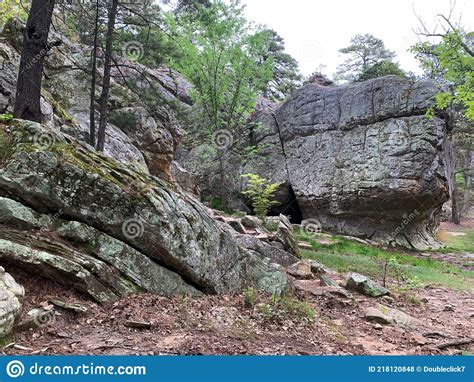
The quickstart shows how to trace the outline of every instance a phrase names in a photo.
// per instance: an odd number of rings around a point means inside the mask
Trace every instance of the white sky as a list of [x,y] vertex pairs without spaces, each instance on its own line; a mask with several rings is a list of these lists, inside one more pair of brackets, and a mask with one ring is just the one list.
[[[240,0],[246,7],[245,13],[248,19],[276,30],[278,34],[284,38],[287,52],[297,59],[302,73],[306,76],[317,70],[321,70],[324,74],[331,76],[337,67],[345,58],[337,50],[348,45],[350,38],[356,34],[370,33],[384,41],[387,48],[396,52],[398,61],[403,69],[419,73],[420,71],[415,58],[406,50],[419,40],[414,31],[419,25],[415,13],[421,16],[424,22],[434,27],[437,13],[449,14],[451,0],[301,0]],[[454,13],[456,21],[460,19],[465,28],[474,31],[474,0],[457,0]]]

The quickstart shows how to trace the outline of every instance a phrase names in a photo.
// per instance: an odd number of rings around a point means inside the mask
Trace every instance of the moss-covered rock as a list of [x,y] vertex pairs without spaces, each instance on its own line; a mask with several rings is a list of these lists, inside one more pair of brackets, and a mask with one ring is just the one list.
[[347,281],[346,288],[351,290],[355,290],[368,296],[377,297],[385,295],[389,293],[389,290],[385,288],[369,278],[363,275],[356,273],[351,273]]
[[[282,269],[271,264],[268,259],[254,252],[240,248],[231,235],[220,227],[207,213],[205,207],[193,198],[177,190],[166,182],[100,155],[86,145],[81,145],[62,133],[31,122],[15,120],[12,128],[17,132],[10,144],[12,153],[0,170],[0,192],[28,202],[34,210],[77,222],[58,226],[58,235],[72,244],[75,249],[70,255],[92,262],[93,268],[87,268],[82,262],[78,263],[116,294],[114,283],[122,284],[118,279],[107,283],[101,272],[110,268],[120,275],[120,280],[127,280],[133,285],[162,294],[174,287],[177,292],[198,290],[209,293],[221,293],[237,291],[250,286],[273,293],[285,289],[288,280]],[[65,274],[63,256],[53,248],[45,247],[44,241],[36,244],[45,249],[36,257],[52,268],[58,267],[59,276]],[[70,271],[77,274],[85,272],[76,265],[67,262]],[[26,256],[29,260],[23,263],[33,262],[31,256]],[[81,280],[78,289],[85,289]],[[16,248],[19,254],[25,252]]]

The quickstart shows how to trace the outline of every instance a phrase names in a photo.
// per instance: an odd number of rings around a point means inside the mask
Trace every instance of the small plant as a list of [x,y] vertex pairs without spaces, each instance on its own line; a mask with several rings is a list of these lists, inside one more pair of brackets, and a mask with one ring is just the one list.
[[244,307],[247,308],[253,308],[253,307],[255,304],[255,293],[253,288],[250,287],[246,289],[244,293]]
[[255,174],[249,173],[241,175],[241,176],[248,179],[248,185],[247,190],[243,191],[242,194],[250,197],[252,205],[255,215],[264,221],[266,220],[268,209],[272,206],[279,203],[273,199],[273,198],[276,191],[281,184],[282,183],[269,183],[268,180]]
[[110,118],[110,122],[121,129],[127,131],[133,131],[139,123],[139,117],[132,112],[128,112],[122,111],[120,112],[115,112],[111,114]]
[[290,319],[294,321],[310,323],[314,321],[316,314],[314,309],[308,302],[299,300],[291,296],[282,296],[272,295],[269,304],[260,304],[260,310],[266,320],[275,323],[281,323],[288,319]]
[[0,114],[0,122],[3,123],[8,123],[12,121],[13,119],[13,115],[9,113],[4,113],[6,114]]

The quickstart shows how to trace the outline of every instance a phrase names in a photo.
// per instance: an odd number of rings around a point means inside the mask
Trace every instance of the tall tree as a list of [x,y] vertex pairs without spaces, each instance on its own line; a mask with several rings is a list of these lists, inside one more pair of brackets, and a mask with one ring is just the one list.
[[[173,67],[181,72],[194,86],[192,93],[198,112],[200,132],[208,139],[212,138],[208,153],[209,162],[218,164],[218,170],[221,185],[226,183],[227,152],[237,140],[236,128],[243,125],[246,119],[253,110],[257,96],[271,77],[272,66],[270,61],[263,63],[259,61],[264,41],[263,36],[250,33],[249,26],[243,14],[243,10],[238,1],[225,2],[221,0],[215,0],[210,7],[201,6],[198,12],[189,15],[185,14],[180,16],[177,23],[176,17],[169,20],[174,39],[182,52],[182,57],[172,62]],[[221,187],[221,197],[224,208],[227,198],[225,187]]]
[[[446,91],[440,92],[436,98],[436,107],[429,112],[432,115],[448,108],[453,121],[450,136],[450,144],[455,151],[454,155],[456,170],[450,171],[448,180],[452,204],[452,221],[459,225],[461,217],[462,210],[467,208],[472,185],[473,162],[472,157],[474,132],[472,126],[474,119],[474,44],[473,33],[465,30],[461,25],[457,25],[452,22],[449,16],[439,15],[442,27],[441,31],[430,31],[420,19],[420,28],[417,34],[425,40],[412,47],[412,51],[420,62],[427,76],[443,84]],[[458,189],[460,185],[456,182],[456,174],[464,175],[464,207],[461,201],[461,196]]]
[[292,56],[285,52],[285,46],[283,38],[275,31],[270,29],[265,29],[255,34],[261,37],[263,43],[261,53],[261,63],[264,64],[270,61],[272,68],[272,76],[264,86],[264,96],[275,101],[281,101],[293,91],[301,84],[302,77],[299,72],[298,63]]
[[105,136],[108,119],[108,109],[107,109],[109,97],[111,73],[111,67],[113,48],[113,38],[118,5],[118,0],[111,0],[108,12],[108,21],[105,52],[104,59],[104,67],[101,96],[99,110],[99,124],[98,129],[97,150],[103,152],[105,145]]
[[14,113],[15,117],[34,121],[41,122],[41,113],[40,102],[44,60],[45,56],[50,48],[48,44],[48,36],[51,23],[55,0],[33,0],[31,6],[28,17],[24,34],[24,40],[21,55],[15,100]]
[[95,92],[96,88],[97,66],[97,53],[98,45],[99,23],[99,0],[96,0],[95,11],[95,18],[93,36],[93,48],[91,54],[91,79],[90,102],[90,123],[89,142],[94,148],[96,144],[95,113]]
[[388,60],[384,60],[379,62],[368,67],[364,70],[362,72],[358,78],[358,81],[363,81],[371,79],[388,75],[395,75],[403,77],[407,77],[407,73],[400,68],[399,64]]
[[350,82],[358,81],[363,73],[367,71],[372,66],[378,64],[384,61],[391,61],[395,57],[395,53],[385,48],[384,42],[370,34],[361,35],[359,34],[351,38],[350,45],[339,50],[339,52],[348,56],[348,58],[338,68],[335,75],[335,79],[346,80]]

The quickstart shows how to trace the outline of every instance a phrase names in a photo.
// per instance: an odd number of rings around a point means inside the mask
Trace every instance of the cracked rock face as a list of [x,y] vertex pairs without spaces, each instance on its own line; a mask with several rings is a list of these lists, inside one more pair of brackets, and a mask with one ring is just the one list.
[[208,215],[204,206],[195,199],[157,178],[98,154],[88,146],[80,144],[67,135],[33,122],[16,120],[8,128],[0,127],[0,144],[3,154],[0,164],[0,210],[5,212],[0,218],[0,264],[12,262],[30,272],[72,286],[100,302],[106,302],[139,290],[145,290],[164,295],[183,293],[189,294],[234,292],[250,286],[271,293],[279,293],[287,288],[288,280],[282,268],[256,252],[239,247],[233,237]]
[[[433,236],[437,224],[437,215],[442,205],[449,197],[443,162],[443,145],[446,135],[446,122],[440,117],[426,118],[426,111],[434,105],[434,97],[440,90],[430,81],[413,82],[393,75],[358,83],[341,86],[326,86],[310,83],[295,91],[287,101],[278,107],[264,108],[253,116],[252,123],[258,122],[261,126],[253,131],[246,144],[259,147],[257,158],[247,159],[235,155],[230,160],[234,175],[228,178],[239,179],[238,173],[254,172],[274,182],[283,182],[278,198],[281,204],[279,212],[286,213],[296,205],[303,218],[321,226],[323,230],[367,238],[377,241],[422,249],[439,246]],[[238,194],[242,186],[229,181],[229,195]]]

